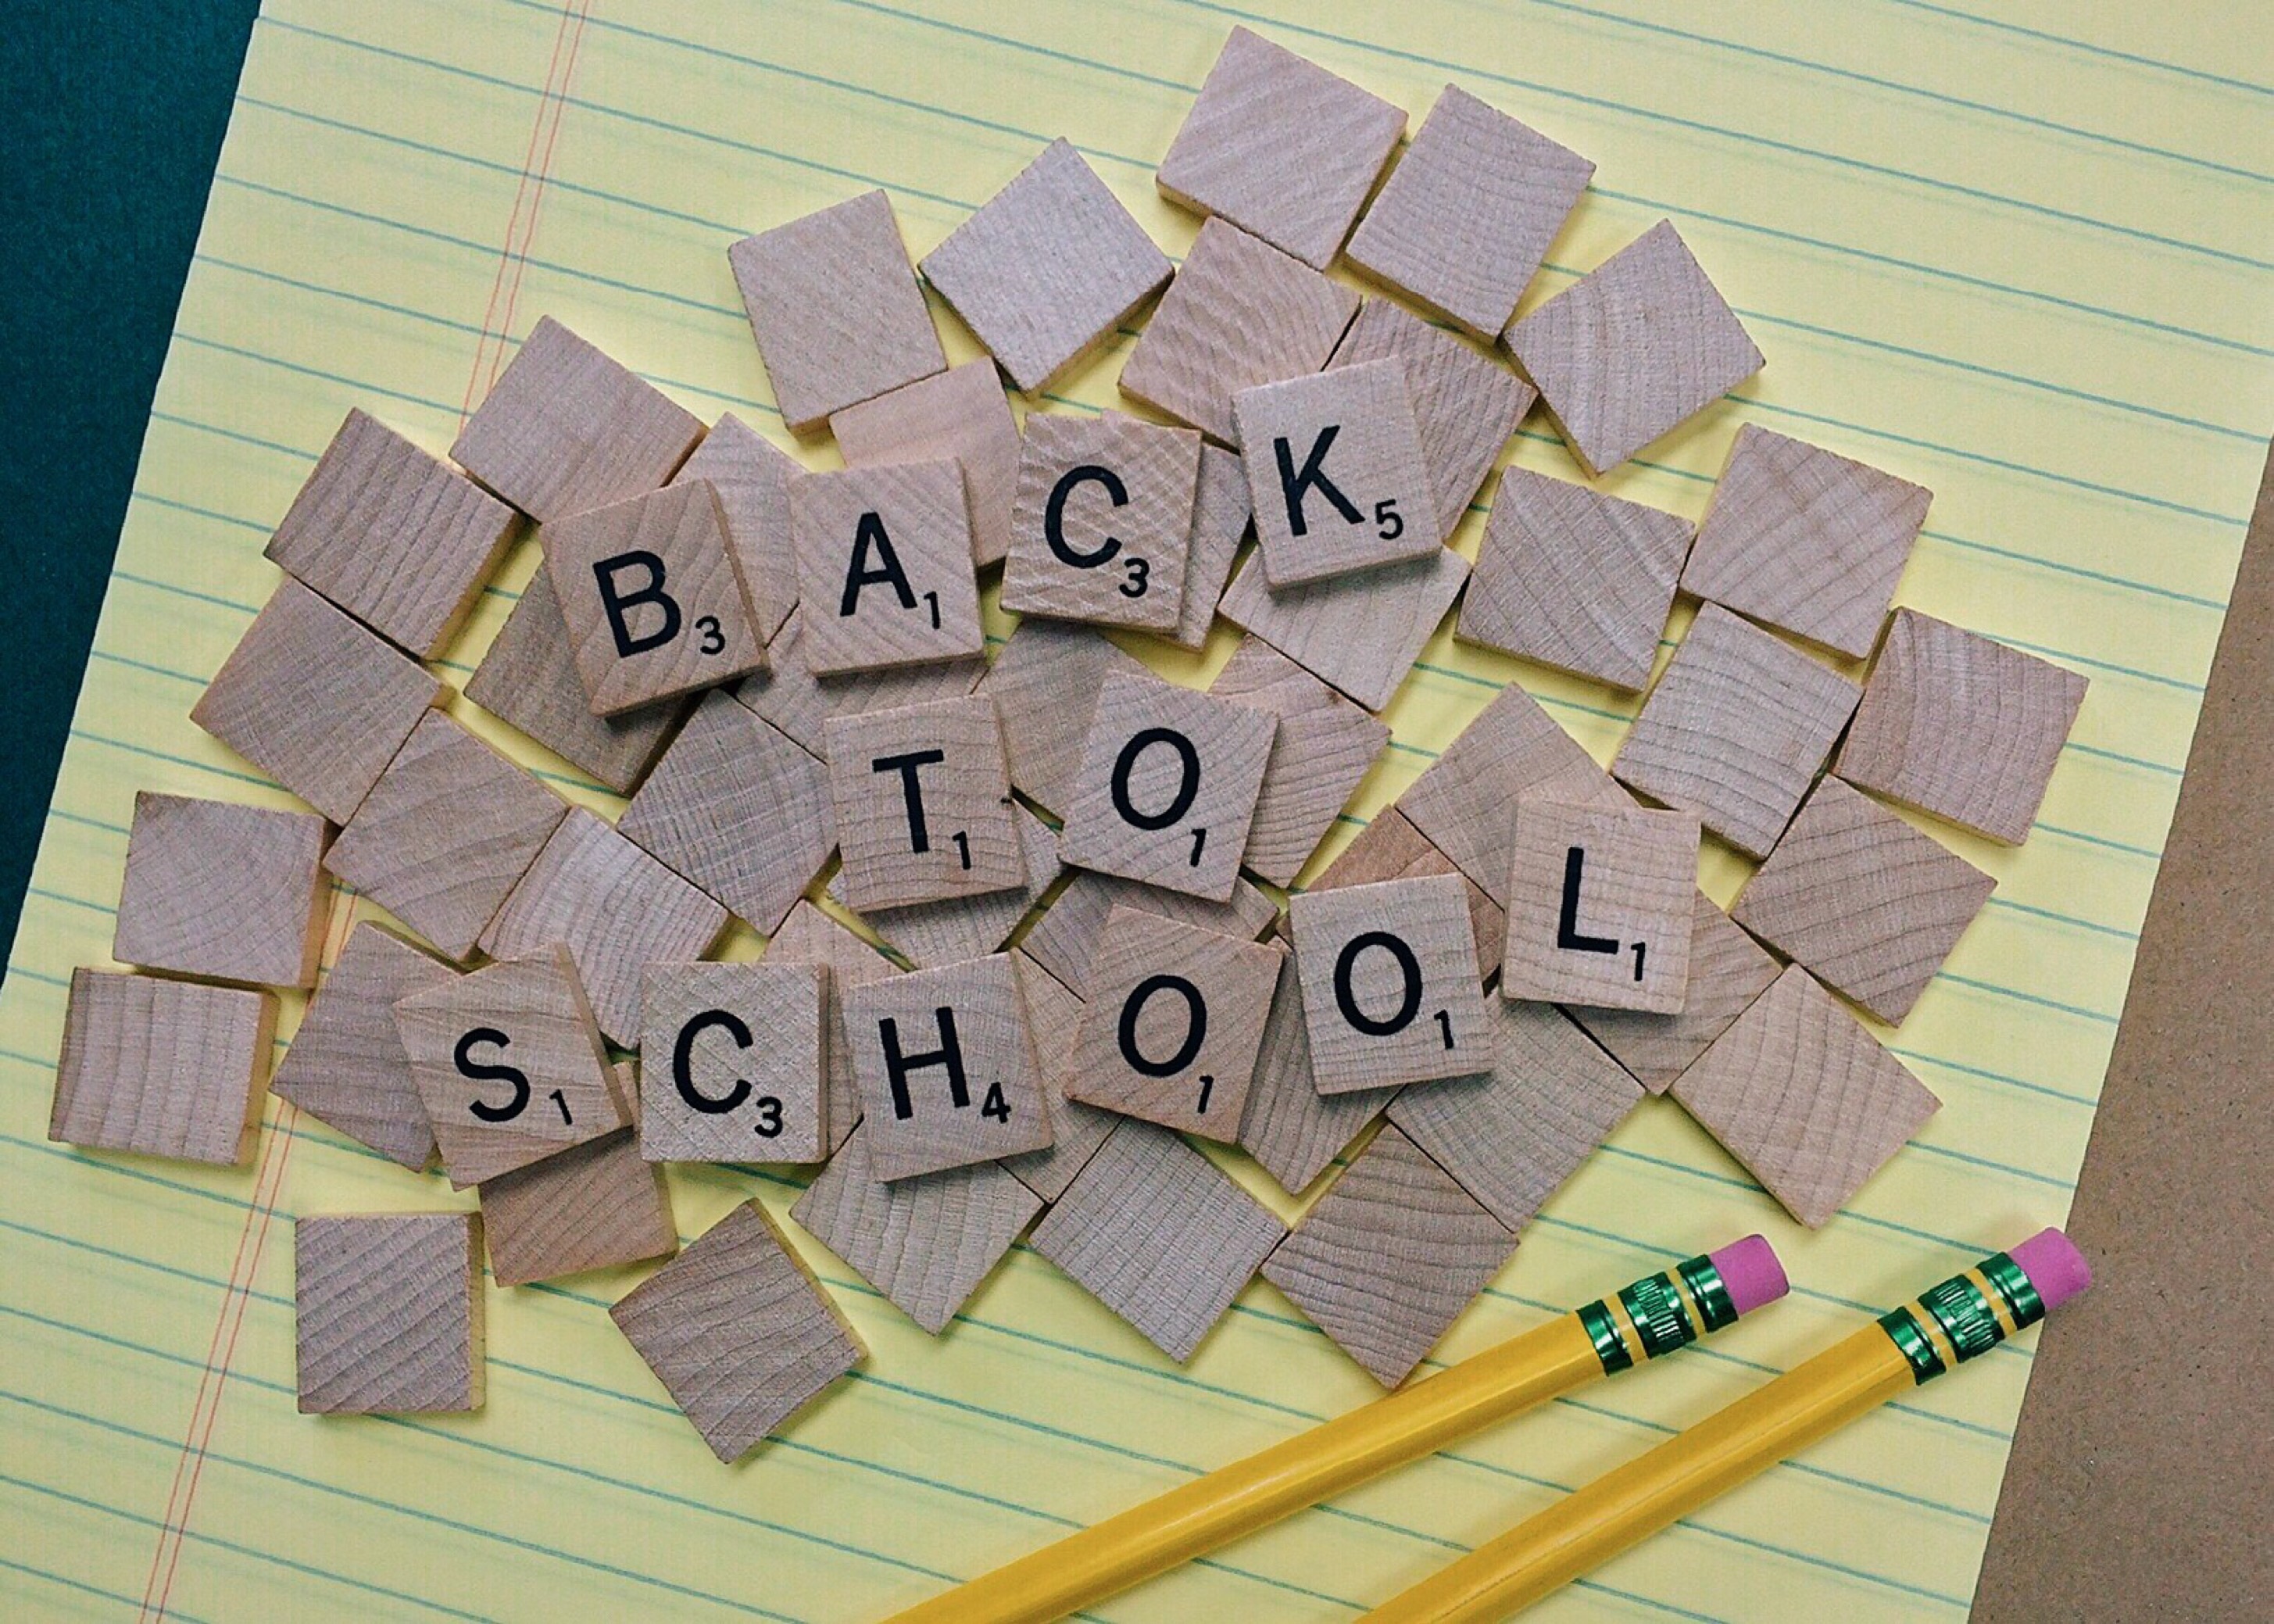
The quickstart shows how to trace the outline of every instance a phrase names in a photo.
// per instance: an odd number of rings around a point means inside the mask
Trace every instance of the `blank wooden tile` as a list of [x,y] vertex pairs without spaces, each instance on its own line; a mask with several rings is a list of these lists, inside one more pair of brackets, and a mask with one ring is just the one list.
[[1126,1120],[1115,1129],[1035,1229],[1032,1246],[1178,1363],[1186,1361],[1286,1232],[1279,1221],[1176,1134],[1148,1123]]
[[1171,279],[1172,264],[1067,140],[1057,140],[921,261],[921,270],[1023,393],[1045,389],[1096,347]]
[[995,703],[984,694],[831,720],[825,729],[826,755],[844,869],[844,900],[855,910],[880,909],[1024,888],[1027,879]]
[[358,409],[350,410],[264,550],[269,561],[421,659],[436,656],[452,638],[514,533],[516,514],[454,469]]
[[1315,1087],[1298,965],[1291,953],[1282,953],[1275,989],[1239,1129],[1239,1143],[1291,1195],[1306,1190],[1397,1093],[1395,1086],[1321,1096]]
[[1463,879],[1481,978],[1488,980],[1497,973],[1507,933],[1505,915],[1500,905],[1421,834],[1394,805],[1378,812],[1349,845],[1307,884],[1307,890],[1321,891],[1390,880],[1435,875],[1458,875]]
[[418,721],[443,696],[443,684],[397,650],[295,581],[282,579],[191,711],[192,721],[336,824],[348,821]]
[[670,1256],[678,1250],[678,1237],[660,1168],[644,1159],[637,1134],[629,1128],[488,1181],[480,1186],[482,1216],[493,1275],[500,1286],[520,1285]]
[[51,1141],[96,1150],[127,1151],[221,1165],[240,1165],[251,1156],[258,1119],[259,1085],[269,1065],[275,1005],[272,993],[81,968],[72,972],[48,1136]]
[[452,960],[463,962],[567,812],[566,804],[531,776],[440,712],[425,715],[328,851],[325,868],[394,914]]
[[1407,391],[1403,360],[1394,357],[1343,366],[1241,390],[1234,397],[1234,412],[1250,486],[1261,563],[1272,587],[1282,588],[1430,555],[1441,544],[1434,488]]
[[712,483],[724,518],[727,538],[747,597],[754,632],[761,642],[770,642],[794,606],[797,595],[796,565],[789,529],[788,482],[805,472],[801,465],[732,413],[723,414],[670,481],[675,486],[700,480]]
[[1092,628],[1034,617],[1020,623],[979,684],[978,691],[994,699],[1002,727],[1013,783],[1016,789],[1045,807],[1061,812],[1067,806],[1100,689],[1109,673],[1142,677],[1148,668]]
[[1315,1084],[1326,1094],[1472,1074],[1489,1061],[1489,1026],[1464,884],[1452,876],[1431,876],[1304,893],[1291,898],[1290,925],[1297,955]]
[[1218,603],[1229,581],[1240,542],[1251,525],[1252,510],[1244,466],[1238,454],[1204,441],[1186,555],[1185,579],[1176,628],[1159,634],[1180,646],[1196,651],[1205,646]]
[[899,1179],[1039,1148],[1050,1143],[1050,1127],[1014,966],[1005,954],[846,988],[840,999],[877,1177]]
[[123,963],[220,979],[303,987],[313,986],[327,913],[318,871],[330,834],[323,818],[313,814],[139,790],[115,925],[112,956]]
[[1020,433],[993,361],[983,357],[840,411],[829,421],[847,467],[954,458],[960,465],[966,486],[974,562],[981,567],[1001,560],[1007,549],[1021,447]]
[[1593,491],[1585,486],[1510,467],[1502,477],[1456,630],[1461,639],[1584,676],[1625,691],[1646,687],[1694,530],[1678,516]]
[[507,502],[543,524],[662,487],[704,436],[704,424],[636,374],[548,316],[540,318],[450,449],[452,459]]
[[1661,1094],[1776,978],[1781,966],[1702,891],[1694,895],[1689,974],[1683,1009],[1678,1015],[1577,1008],[1567,1012],[1653,1094]]
[[1803,1225],[1820,1228],[1924,1124],[1940,1102],[1796,964],[1785,971],[1673,1085],[1673,1096]]
[[1995,888],[1995,880],[1838,779],[1821,780],[1761,868],[1749,880],[1731,912],[1736,922],[1884,1022],[1900,1024]]
[[644,973],[641,1023],[641,1153],[652,1161],[808,1163],[825,1159],[833,1146],[825,1085],[832,1008],[827,966],[775,959],[759,963],[653,964]]
[[799,562],[802,657],[807,669],[820,675],[925,664],[977,655],[983,649],[964,480],[958,464],[949,459],[862,467],[803,476],[791,487],[793,538]]
[[[914,968],[934,968],[997,951],[1061,872],[1055,830],[1022,805],[1013,805],[1020,851],[1027,879],[1020,887],[975,896],[959,897],[863,913],[864,921]],[[841,902],[842,872],[830,886],[831,896]]]
[[1220,215],[1314,268],[1323,269],[1332,261],[1405,127],[1405,110],[1244,27],[1234,26],[1156,172],[1157,189],[1171,200],[1205,215]]
[[1233,578],[1218,608],[1224,619],[1264,640],[1370,711],[1385,709],[1459,593],[1471,567],[1460,555],[1442,547],[1425,559],[1367,572],[1354,578],[1317,582],[1274,593],[1253,562]]
[[480,1276],[481,1219],[470,1212],[417,1212],[395,1214],[302,1216],[294,1224],[298,1410],[305,1415],[472,1411],[483,1407],[485,1387],[485,1331]]
[[434,1155],[433,1134],[393,1018],[392,1006],[402,999],[450,983],[458,972],[367,920],[354,926],[330,971],[325,976],[271,1080],[270,1091],[415,1173],[423,1170]]
[[737,1460],[866,1357],[866,1350],[757,1202],[740,1205],[609,1311],[618,1326],[722,1462]]
[[1540,391],[1574,457],[1591,475],[1603,474],[1712,404],[1760,369],[1765,359],[1670,223],[1663,220],[1634,243],[1505,330],[1501,341]]
[[830,1153],[835,1153],[862,1117],[862,1103],[852,1062],[852,1047],[844,1023],[843,999],[848,989],[899,975],[904,972],[877,948],[809,902],[800,900],[769,939],[763,962],[779,964],[822,964],[832,971],[825,999],[829,1020],[824,1092]]
[[1585,804],[1536,792],[1524,796],[1516,806],[1507,907],[1509,933],[1502,961],[1501,992],[1508,998],[1676,1015],[1685,1007],[1700,835],[1697,817],[1679,811]]
[[1389,739],[1389,729],[1257,638],[1244,638],[1209,690],[1212,695],[1272,714],[1278,722],[1242,861],[1246,867],[1276,885],[1288,886],[1311,857]]
[[1084,1002],[1024,952],[1012,952],[1050,1117],[1053,1142],[1044,1148],[1005,1158],[998,1164],[1045,1201],[1058,1199],[1123,1116],[1067,1098],[1066,1090],[1076,1076],[1076,1054]]
[[1002,608],[1012,612],[1166,632],[1178,626],[1202,443],[1197,432],[1152,426],[1118,412],[1090,418],[1035,412],[1028,419],[1003,583]]
[[1705,604],[1623,744],[1610,770],[1621,782],[1658,801],[1698,813],[1706,828],[1750,857],[1764,857],[1775,843],[1857,705],[1857,685],[1718,606]]
[[818,759],[826,759],[825,725],[832,716],[861,714],[969,694],[989,669],[985,659],[976,655],[938,663],[817,676],[805,666],[802,607],[790,615],[769,647],[769,668],[746,676],[733,692],[744,706]]
[[727,253],[776,400],[793,433],[812,433],[832,413],[944,369],[945,360],[886,193],[876,189],[735,243]]
[[1142,909],[1158,916],[1252,941],[1278,916],[1272,898],[1244,880],[1238,880],[1228,901],[1217,902],[1100,873],[1079,871],[1065,891],[1036,920],[1020,944],[1028,954],[1076,995],[1087,996],[1088,966],[1098,939],[1113,909],[1125,906]]
[[1849,782],[2008,845],[2025,841],[2087,690],[2086,677],[1907,608],[1895,612],[1834,770]]
[[1231,398],[1241,389],[1315,372],[1325,363],[1357,308],[1359,296],[1230,223],[1207,221],[1148,323],[1125,361],[1118,383],[1121,393],[1198,428],[1222,443],[1239,445]]

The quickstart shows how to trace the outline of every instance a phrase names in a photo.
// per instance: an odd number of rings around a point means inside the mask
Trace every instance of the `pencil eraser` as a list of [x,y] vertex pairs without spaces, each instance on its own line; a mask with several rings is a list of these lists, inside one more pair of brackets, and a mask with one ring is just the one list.
[[2058,1227],[2048,1227],[2009,1250],[2007,1255],[2027,1277],[2049,1311],[2086,1288],[2091,1282],[2090,1270],[2082,1254],[2067,1236]]
[[1784,1296],[1790,1288],[1785,1271],[1769,1242],[1757,1233],[1708,1255],[1708,1259],[1722,1280],[1739,1317]]

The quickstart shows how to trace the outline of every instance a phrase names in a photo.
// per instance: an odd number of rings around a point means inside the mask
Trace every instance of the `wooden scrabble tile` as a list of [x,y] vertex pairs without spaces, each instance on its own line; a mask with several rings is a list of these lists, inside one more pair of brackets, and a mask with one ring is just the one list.
[[548,316],[540,319],[452,446],[451,457],[481,483],[542,525],[662,487],[704,436],[704,424],[625,366]]
[[418,721],[443,697],[443,684],[410,659],[297,582],[287,578],[276,588],[191,712],[192,721],[336,824],[348,821]]
[[829,1153],[834,1154],[862,1117],[862,1103],[852,1062],[852,1047],[844,1023],[843,999],[848,989],[900,975],[904,972],[877,949],[809,902],[800,900],[769,939],[763,962],[777,964],[820,964],[831,971],[825,995],[829,1024],[823,1090]]
[[1352,264],[1487,341],[1507,326],[1517,302],[1592,178],[1594,163],[1454,85],[1447,85],[1350,240]]
[[[869,912],[862,917],[884,941],[915,968],[935,968],[998,951],[1062,871],[1058,854],[1056,831],[1024,806],[1013,804],[1019,848],[1027,879],[1020,887],[975,896],[958,897]],[[842,872],[830,886],[830,896],[842,902]]]
[[1841,781],[1828,777],[1819,782],[1761,868],[1748,881],[1731,913],[1738,924],[1884,1022],[1900,1024],[1995,888],[1995,880]]
[[1706,828],[1749,857],[1764,857],[1775,843],[1857,705],[1858,686],[1719,606],[1706,604],[1653,690],[1611,766],[1617,780],[1661,803],[1698,813]]
[[630,1114],[567,949],[557,946],[523,958],[495,963],[442,986],[411,994],[394,1006],[396,1026],[434,1132],[442,1168],[456,1187],[463,1189],[629,1125]]
[[1501,992],[1507,998],[1676,1015],[1685,1007],[1701,830],[1695,815],[1679,811],[1589,804],[1537,792],[1522,797],[1515,811]]
[[840,998],[877,1176],[892,1181],[1035,1149],[1050,1144],[1051,1130],[1015,970],[1005,954],[847,988]]
[[983,651],[963,475],[953,459],[867,466],[801,477],[791,487],[792,529],[799,563],[802,655],[807,669],[820,675],[923,664],[978,655]]
[[426,714],[327,852],[325,868],[391,912],[453,960],[463,962],[567,812],[566,804],[444,714],[433,711]]
[[545,563],[593,714],[612,716],[735,678],[766,662],[713,486],[696,480],[573,516],[544,527]]
[[783,419],[795,434],[811,433],[832,413],[945,369],[944,355],[887,196],[880,188],[733,244],[727,255]]
[[996,1162],[983,1162],[889,1182],[878,1177],[869,1154],[869,1131],[857,1130],[795,1202],[791,1215],[930,1335],[938,1336],[998,1265],[1043,1205],[1040,1197]]
[[1540,393],[1574,457],[1591,475],[1601,475],[1717,400],[1760,369],[1765,359],[1670,223],[1663,220],[1634,243],[1505,330],[1501,341]]
[[637,1134],[629,1128],[487,1181],[479,1187],[483,1224],[493,1276],[500,1286],[522,1285],[673,1255],[679,1243],[661,1169],[644,1159]]
[[867,1356],[866,1350],[758,1203],[750,1200],[734,1211],[610,1310],[619,1327],[721,1462],[736,1461]]
[[1497,359],[1384,298],[1367,298],[1328,364],[1334,369],[1394,359],[1404,363],[1408,396],[1430,481],[1440,537],[1451,537],[1501,451],[1537,397],[1536,390]]
[[1176,627],[1159,635],[1180,646],[1197,651],[1205,646],[1217,606],[1231,572],[1240,542],[1251,525],[1252,510],[1244,466],[1238,454],[1204,441],[1186,552],[1186,572]]
[[825,1084],[831,1022],[829,969],[824,964],[792,963],[769,956],[761,963],[652,964],[644,974],[641,1023],[641,1153],[651,1161],[810,1163],[826,1159],[833,1145]]
[[1390,357],[1244,389],[1234,396],[1234,413],[1246,457],[1261,566],[1274,589],[1344,575],[1432,555],[1440,546],[1435,495],[1406,389],[1404,362]]
[[1322,1095],[1472,1074],[1489,1062],[1489,1025],[1464,885],[1451,876],[1427,876],[1299,894],[1291,899],[1290,925],[1298,959],[1314,1081]]
[[836,412],[829,423],[847,467],[952,458],[960,464],[966,486],[974,563],[982,567],[1002,559],[1008,546],[1021,447],[1020,434],[993,360],[982,357]]
[[1291,1195],[1304,1191],[1398,1092],[1395,1086],[1321,1096],[1316,1090],[1297,962],[1291,953],[1283,952],[1254,1071],[1239,1129],[1239,1143]]
[[269,1062],[275,1006],[272,993],[80,968],[72,972],[48,1137],[51,1141],[98,1150],[127,1151],[222,1165],[243,1164],[254,1143],[261,1080]]
[[1391,735],[1389,728],[1256,638],[1245,638],[1209,688],[1210,694],[1275,715],[1278,722],[1243,857],[1244,866],[1282,887],[1291,885],[1357,789]]
[[1674,1084],[1672,1095],[1797,1219],[1810,1228],[1821,1227],[1924,1124],[1941,1103],[1801,968],[1794,964]]
[[1902,608],[1893,618],[1834,770],[1849,782],[2009,845],[2025,841],[2088,687],[2086,677],[1916,611]]
[[1166,632],[1179,625],[1202,442],[1195,431],[1151,426],[1118,412],[1094,418],[1039,413],[1029,416],[1003,581],[1002,608],[1012,612]]
[[1276,592],[1268,587],[1262,570],[1251,563],[1233,578],[1218,607],[1224,619],[1263,639],[1368,710],[1385,709],[1470,574],[1469,562],[1449,548],[1439,548],[1428,558],[1367,572],[1359,578],[1316,582]]
[[496,959],[519,958],[556,941],[568,948],[603,1034],[619,1046],[630,1046],[639,1039],[642,977],[651,965],[695,959],[711,948],[728,921],[726,909],[593,813],[573,806],[481,936],[481,950]]
[[989,670],[987,661],[977,655],[938,663],[820,676],[806,667],[803,651],[804,610],[802,607],[788,617],[769,647],[769,668],[746,676],[733,692],[739,701],[819,760],[826,758],[825,725],[832,716],[861,714],[968,695]]
[[1514,1253],[1517,1239],[1445,1171],[1395,1127],[1384,1127],[1261,1266],[1262,1275],[1385,1387],[1397,1386]]
[[111,954],[121,963],[227,980],[303,987],[313,986],[327,915],[318,872],[330,832],[323,818],[313,814],[139,790],[135,804]]
[[423,1170],[434,1156],[434,1137],[391,1013],[395,1001],[453,982],[459,973],[373,923],[357,923],[328,974],[325,976],[271,1080],[270,1091],[415,1173]]
[[1078,871],[1065,892],[1040,915],[1021,942],[1024,950],[1061,983],[1079,996],[1087,996],[1088,968],[1096,942],[1111,912],[1118,907],[1139,908],[1166,918],[1253,941],[1278,915],[1270,897],[1244,880],[1238,880],[1228,901],[1217,902],[1101,873]]
[[1502,477],[1456,630],[1461,639],[1575,673],[1631,692],[1647,685],[1693,532],[1690,523],[1678,516],[1597,492],[1579,484],[1510,467]]
[[512,537],[518,516],[459,472],[359,409],[351,409],[265,548],[265,556],[290,575],[418,657],[433,658],[449,642]]
[[984,694],[831,720],[825,729],[826,756],[842,857],[844,900],[855,910],[883,909],[1024,888],[1027,878],[995,702]]
[[705,697],[620,818],[616,829],[764,934],[772,932],[826,863],[837,840],[825,769],[819,762],[727,696],[717,692]]
[[1316,372],[1326,361],[1356,310],[1359,295],[1222,220],[1207,221],[1148,323],[1125,361],[1117,383],[1122,393],[1237,448],[1231,397],[1242,389]]
[[1389,880],[1434,875],[1459,875],[1464,880],[1481,979],[1488,980],[1498,972],[1507,932],[1505,914],[1502,908],[1395,807],[1383,808],[1305,889],[1320,891]]
[[1082,1000],[1023,952],[1012,952],[1051,1121],[1052,1142],[1047,1147],[1003,1159],[999,1164],[1044,1201],[1056,1201],[1118,1122],[1125,1117],[1067,1098],[1066,1091],[1076,1075],[1076,1054],[1083,1008]]
[[1479,1074],[1404,1091],[1387,1107],[1390,1122],[1447,1170],[1509,1230],[1519,1234],[1555,1190],[1575,1172],[1645,1096],[1645,1091],[1561,1012],[1551,1006],[1494,1000],[1491,1069]]
[[672,480],[672,486],[707,480],[713,487],[724,520],[728,543],[746,594],[753,631],[761,642],[771,642],[793,608],[797,598],[796,564],[789,528],[788,483],[805,471],[800,464],[730,412],[720,417]]
[[482,1408],[485,1386],[485,1326],[480,1278],[481,1218],[471,1212],[415,1212],[392,1214],[303,1216],[294,1225],[298,1410],[305,1415],[469,1411]]
[[1220,215],[1317,269],[1331,263],[1405,128],[1404,110],[1243,27],[1234,26],[1156,173],[1156,185],[1165,198],[1204,215]]
[[1061,812],[1067,807],[1101,685],[1111,673],[1141,678],[1148,668],[1090,627],[1031,617],[1019,624],[980,682],[977,691],[995,699],[1013,786],[1044,807]]
[[1069,142],[1060,137],[924,258],[920,268],[1022,393],[1042,390],[1098,346],[1171,279],[1173,265]]
[[1683,1008],[1675,1016],[1577,1007],[1566,1012],[1653,1094],[1661,1094],[1777,977],[1781,965],[1701,891],[1694,895],[1688,982]]

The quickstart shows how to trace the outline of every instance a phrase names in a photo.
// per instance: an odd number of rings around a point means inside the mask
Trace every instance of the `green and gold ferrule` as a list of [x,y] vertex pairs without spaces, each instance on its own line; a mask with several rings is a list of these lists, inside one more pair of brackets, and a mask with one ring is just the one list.
[[1704,1329],[1710,1333],[1734,1323],[1739,1316],[1724,1280],[1708,1256],[1700,1255],[1677,1265],[1677,1272],[1697,1303]]
[[1988,1298],[1969,1276],[1962,1274],[1942,1282],[1918,1298],[1945,1334],[1958,1363],[1964,1363],[1991,1350],[2006,1336]]
[[1621,1291],[1619,1299],[1635,1326],[1645,1358],[1653,1358],[1697,1341],[1698,1333],[1677,1287],[1668,1274],[1661,1273],[1634,1282]]
[[1606,1374],[1614,1374],[1629,1368],[1634,1363],[1634,1358],[1621,1332],[1615,1316],[1606,1301],[1597,1300],[1580,1308],[1577,1313]]
[[1915,1385],[1922,1385],[1944,1372],[1947,1367],[1925,1330],[1908,1306],[1884,1314],[1877,1322],[1892,1340],[1912,1370]]
[[1977,1268],[2003,1301],[2017,1332],[2043,1319],[2045,1311],[2042,1298],[2022,1268],[2006,1252],[1999,1252],[1983,1260]]

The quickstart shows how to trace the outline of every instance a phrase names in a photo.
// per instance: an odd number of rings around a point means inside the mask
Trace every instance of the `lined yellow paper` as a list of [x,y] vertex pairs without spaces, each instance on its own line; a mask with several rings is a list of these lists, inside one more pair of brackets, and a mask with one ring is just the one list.
[[[1760,378],[1605,482],[1618,493],[1697,516],[1736,425],[1755,420],[1875,462],[1938,493],[1901,599],[2082,670],[2094,685],[2030,842],[2008,852],[1939,831],[2001,881],[1997,896],[1892,1044],[1946,1104],[1923,1134],[1820,1235],[1803,1235],[1669,1100],[1648,1103],[1548,1206],[1503,1274],[1438,1351],[1453,1359],[1678,1257],[1762,1227],[1793,1264],[1795,1298],[1700,1350],[1553,1407],[1095,1610],[1112,1621],[1343,1620],[1979,1254],[2066,1213],[2274,411],[2274,25],[2254,13],[2010,0],[1766,0],[1743,8],[1470,0],[1235,7],[1190,1],[579,0],[275,0],[254,35],[0,1011],[0,1613],[196,1619],[669,1616],[847,1620],[877,1615],[1370,1396],[1370,1382],[1261,1283],[1182,1371],[1023,1249],[935,1343],[809,1241],[803,1250],[873,1350],[866,1367],[738,1469],[719,1469],[605,1317],[632,1273],[489,1294],[489,1405],[473,1418],[313,1420],[294,1413],[290,1221],[296,1213],[462,1205],[438,1178],[416,1179],[272,1100],[256,1165],[226,1173],[49,1145],[44,1132],[68,971],[105,959],[134,789],[282,799],[185,715],[275,578],[260,547],[342,414],[359,404],[438,450],[540,313],[567,321],[708,418],[732,408],[786,444],[723,252],[733,238],[881,184],[919,253],[1062,132],[1174,254],[1195,223],[1154,196],[1149,176],[1228,27],[1243,19],[1419,114],[1450,78],[1597,160],[1597,184],[1532,292],[1536,301],[1670,214],[1771,359]],[[2029,1336],[1729,1497],[1546,1605],[1546,1618],[1932,1620],[1966,1608],[2031,1356]],[[1397,737],[1353,812],[1382,806],[1513,676],[1607,759],[1632,706],[1453,644],[1441,631],[1390,713]],[[689,1236],[751,1192],[786,1212],[794,1178],[681,1167],[671,1189]],[[536,561],[523,546],[440,668],[460,684]],[[1047,403],[1073,412],[1111,404],[1125,337]],[[1537,416],[1511,447],[1525,466],[1577,476]],[[614,803],[522,746],[565,795],[607,811]],[[1205,657],[1161,662],[1196,681],[1229,651],[1224,626]],[[975,346],[942,310],[952,359]]]

